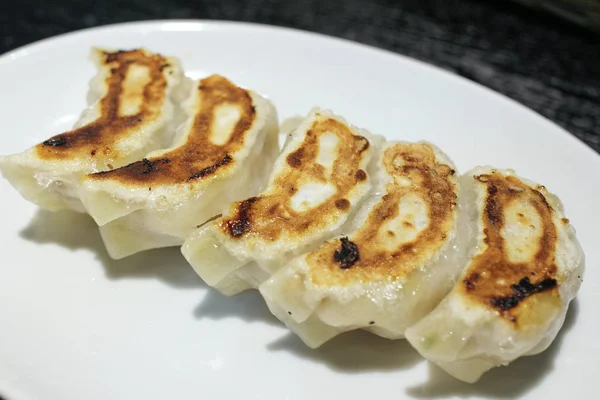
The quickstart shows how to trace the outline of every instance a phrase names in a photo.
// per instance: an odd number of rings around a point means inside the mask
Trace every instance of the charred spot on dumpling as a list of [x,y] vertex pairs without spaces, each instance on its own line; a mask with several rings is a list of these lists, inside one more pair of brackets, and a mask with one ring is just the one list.
[[288,164],[289,165],[293,168],[297,168],[301,166],[302,162],[302,158],[304,149],[303,148],[299,148],[299,149],[292,153],[288,155],[286,159]]
[[553,278],[547,278],[535,285],[531,284],[528,277],[524,277],[517,285],[513,285],[513,290],[517,291],[523,296],[528,296],[535,293],[551,289],[557,286],[557,280]]
[[355,137],[356,143],[356,149],[358,153],[361,153],[367,150],[370,146],[369,140],[362,136],[357,136]]
[[142,160],[143,166],[144,164],[144,169],[142,170],[142,174],[147,174],[155,171],[156,170],[155,167],[156,163],[145,158]]
[[471,274],[467,277],[467,278],[463,280],[463,282],[467,291],[470,291],[475,290],[477,282],[481,279],[479,273],[475,272]]
[[341,210],[348,210],[350,206],[350,202],[346,199],[339,199],[335,201],[335,207]]
[[467,279],[466,278],[463,282],[465,286],[465,288],[469,291],[471,291],[475,289],[475,284],[471,281]]
[[238,208],[238,213],[237,217],[229,220],[225,220],[224,223],[230,235],[235,238],[242,236],[249,228],[251,224],[250,211],[253,204],[260,198],[254,197],[243,201],[239,203]]
[[110,179],[111,177],[123,175],[123,171],[127,171],[129,178],[135,178],[141,180],[151,179],[149,176],[162,170],[161,166],[171,163],[169,159],[148,159],[144,158],[143,160],[132,163],[124,167],[100,172],[90,175],[98,179]]
[[353,266],[360,258],[358,246],[346,237],[342,237],[340,240],[341,245],[340,249],[334,251],[334,260],[340,264],[341,269],[347,269]]
[[196,173],[187,179],[189,180],[193,180],[205,177],[205,176],[213,174],[216,171],[221,167],[224,166],[228,164],[233,160],[232,157],[227,154],[226,154],[224,158],[215,164],[208,167],[204,168]]
[[[492,199],[489,199],[486,205],[485,211],[488,219],[490,223],[494,226],[503,226],[503,219],[502,208],[498,205],[496,200]],[[489,192],[491,194],[493,193]]]
[[507,310],[516,307],[520,301],[534,294],[555,288],[557,285],[557,281],[552,278],[547,278],[536,284],[531,283],[527,276],[519,281],[519,283],[511,285],[511,287],[514,293],[512,296],[499,297],[492,299],[492,305],[502,310]]
[[360,169],[358,170],[357,170],[355,174],[355,178],[359,181],[363,181],[366,180],[367,176],[366,172],[364,170]]
[[493,306],[501,310],[507,310],[511,309],[515,307],[519,304],[520,298],[517,296],[505,296],[507,297],[494,298],[491,303],[492,305]]
[[59,137],[52,138],[43,142],[43,146],[58,147],[63,146],[67,144],[67,139],[63,136],[57,136]]

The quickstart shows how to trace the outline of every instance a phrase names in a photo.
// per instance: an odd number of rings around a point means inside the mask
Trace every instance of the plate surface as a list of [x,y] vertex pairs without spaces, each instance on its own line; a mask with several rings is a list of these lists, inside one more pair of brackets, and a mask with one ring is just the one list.
[[88,81],[96,72],[88,57],[91,46],[126,48],[145,46],[152,50],[180,57],[188,74],[196,79],[215,72],[269,96],[277,104],[280,120],[307,113],[315,104],[332,109],[353,123],[393,139],[432,141],[448,153],[463,172],[481,163],[513,168],[521,175],[542,183],[562,198],[587,256],[587,272],[578,299],[573,303],[562,331],[552,347],[541,355],[521,359],[509,367],[493,370],[475,385],[460,384],[420,358],[405,341],[388,341],[359,331],[335,339],[316,352],[308,349],[272,317],[256,291],[228,299],[204,286],[176,249],[152,251],[118,261],[108,259],[95,224],[88,217],[67,212],[49,213],[25,202],[7,182],[0,179],[0,250],[0,391],[8,400],[129,399],[307,399],[424,398],[439,397],[560,399],[571,398],[594,398],[600,353],[598,306],[600,292],[598,226],[600,156],[567,133],[531,111],[484,88],[430,66],[383,51],[345,41],[287,29],[234,23],[190,21],[164,21],[118,25],[78,32],[27,46],[0,57],[0,103],[2,107],[1,154],[18,152],[69,128],[84,107]]

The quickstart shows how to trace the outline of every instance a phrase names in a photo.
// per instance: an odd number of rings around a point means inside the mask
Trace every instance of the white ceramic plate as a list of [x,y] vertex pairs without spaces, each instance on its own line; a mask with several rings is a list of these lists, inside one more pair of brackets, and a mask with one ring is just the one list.
[[350,42],[286,29],[233,23],[168,21],[119,25],[79,32],[28,46],[0,57],[1,154],[18,152],[70,127],[85,104],[88,80],[96,72],[87,58],[92,45],[126,48],[142,46],[181,58],[189,75],[196,78],[217,72],[273,98],[282,119],[305,113],[315,104],[333,109],[354,123],[393,139],[430,140],[450,154],[461,171],[482,163],[515,168],[519,174],[543,183],[562,198],[587,255],[588,271],[579,295],[556,342],[545,353],[517,361],[509,367],[493,370],[474,386],[461,383],[423,361],[405,341],[388,341],[362,332],[340,336],[316,352],[308,349],[271,316],[256,291],[228,299],[207,288],[188,266],[177,248],[149,252],[118,261],[108,259],[95,224],[87,217],[66,212],[52,213],[41,211],[25,201],[4,180],[0,180],[0,392],[10,400],[127,399],[335,399],[461,397],[484,398],[595,399],[600,351],[598,308],[600,292],[598,226],[600,157],[560,128],[514,102],[460,78],[406,58]]

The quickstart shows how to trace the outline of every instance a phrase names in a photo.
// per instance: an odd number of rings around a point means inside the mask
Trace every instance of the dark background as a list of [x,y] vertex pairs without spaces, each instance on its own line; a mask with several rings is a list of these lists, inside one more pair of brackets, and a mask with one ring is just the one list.
[[509,96],[559,124],[600,152],[600,35],[548,14],[505,0],[348,0],[344,1],[310,0],[300,1],[252,0],[246,1],[224,0],[187,1],[181,0],[119,0],[97,1],[57,0],[50,2],[35,0],[13,1],[0,1],[0,53],[43,38],[87,27],[127,21],[172,18],[189,18],[249,21],[298,28],[345,38],[398,52],[443,67]]

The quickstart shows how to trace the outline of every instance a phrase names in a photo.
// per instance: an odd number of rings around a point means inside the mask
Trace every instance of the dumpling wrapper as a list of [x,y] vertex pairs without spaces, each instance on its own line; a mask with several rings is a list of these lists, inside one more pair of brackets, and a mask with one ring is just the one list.
[[150,153],[142,160],[118,169],[84,176],[82,198],[87,210],[100,226],[101,235],[111,257],[121,258],[147,249],[181,245],[197,226],[220,213],[224,205],[255,194],[263,188],[269,172],[279,153],[277,115],[274,107],[268,100],[253,92],[242,89],[220,75],[213,75],[196,83],[183,107],[188,117],[178,132],[172,147]]
[[474,231],[469,258],[457,283],[445,299],[428,315],[406,331],[406,337],[420,353],[458,379],[468,382],[476,382],[488,369],[507,364],[521,356],[537,354],[545,350],[555,338],[564,321],[569,304],[579,289],[584,268],[584,255],[575,235],[575,231],[564,216],[563,207],[559,199],[537,184],[520,178],[510,172],[489,168],[478,167],[460,178],[462,192],[461,201],[468,212],[469,225]]
[[0,157],[0,172],[20,193],[24,198],[42,207],[53,211],[68,208],[84,213],[84,208],[79,198],[80,179],[82,175],[119,167],[140,159],[150,151],[167,146],[170,142],[177,125],[182,122],[178,118],[176,105],[184,98],[183,94],[188,83],[177,59],[156,54],[143,49],[113,52],[93,49],[92,57],[98,68],[98,74],[91,80],[88,96],[89,108],[84,111],[72,130],[55,136],[22,153]]
[[313,110],[288,138],[282,152],[276,161],[265,190],[259,194],[246,200],[234,203],[225,210],[222,217],[207,224],[192,234],[182,248],[183,254],[205,282],[227,295],[235,294],[249,288],[255,288],[291,258],[310,249],[330,237],[335,235],[367,194],[371,187],[367,171],[379,146],[383,139],[351,126],[342,119],[327,111]]
[[402,338],[406,329],[433,309],[453,286],[465,256],[457,226],[458,212],[457,202],[458,190],[455,167],[451,160],[437,148],[429,143],[388,143],[378,158],[376,173],[372,175],[375,186],[374,193],[345,230],[348,235],[328,241],[312,252],[297,257],[277,272],[259,288],[273,314],[281,320],[309,346],[315,348],[342,332],[358,329],[364,329],[390,339]]

